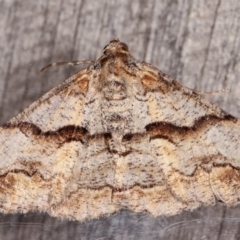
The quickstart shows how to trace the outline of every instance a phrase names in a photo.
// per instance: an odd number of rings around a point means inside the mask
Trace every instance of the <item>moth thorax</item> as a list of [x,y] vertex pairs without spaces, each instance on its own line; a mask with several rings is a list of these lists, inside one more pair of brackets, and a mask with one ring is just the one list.
[[123,134],[130,133],[133,128],[133,115],[131,106],[131,102],[129,98],[127,98],[121,101],[109,101],[105,99],[103,100],[101,105],[102,111],[102,124],[105,132],[116,132],[114,131],[120,132]]
[[105,98],[110,101],[112,100],[116,101],[117,100],[122,100],[126,98],[127,96],[127,91],[125,83],[123,79],[113,76],[113,77],[106,80],[105,80],[104,84],[102,88],[102,92],[104,97]]

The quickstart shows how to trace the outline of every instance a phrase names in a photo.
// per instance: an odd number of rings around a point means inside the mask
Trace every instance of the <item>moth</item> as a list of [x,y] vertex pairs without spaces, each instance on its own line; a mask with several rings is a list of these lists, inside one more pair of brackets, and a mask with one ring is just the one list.
[[212,205],[219,201],[231,206],[238,204],[240,196],[240,121],[204,99],[201,94],[182,85],[150,64],[135,59],[130,53],[126,44],[117,40],[112,40],[104,49],[101,57],[50,91],[0,128],[0,210],[4,213],[42,211],[56,217],[64,217],[79,221],[96,218],[116,212],[123,208],[138,212],[147,212],[155,216],[177,214],[184,210],[192,210],[202,205]]

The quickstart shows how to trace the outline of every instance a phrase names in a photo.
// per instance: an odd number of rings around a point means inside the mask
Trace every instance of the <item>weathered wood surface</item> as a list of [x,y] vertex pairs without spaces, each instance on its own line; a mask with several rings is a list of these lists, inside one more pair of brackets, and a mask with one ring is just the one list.
[[[228,91],[208,96],[212,101],[233,115],[240,118],[240,2],[236,0],[223,1],[219,0],[206,1],[188,0],[159,1],[155,0],[143,1],[137,0],[107,1],[45,0],[39,1],[1,0],[0,5],[0,116],[1,124],[15,115],[43,94],[75,72],[79,71],[79,67],[66,67],[52,68],[43,73],[38,72],[42,67],[53,61],[92,60],[99,56],[103,47],[113,38],[118,38],[128,44],[133,55],[137,58],[149,62],[178,80],[183,84],[200,91],[215,91],[227,87]],[[228,209],[219,204],[211,207],[203,207],[192,212],[184,212],[178,216],[154,218],[147,214],[137,214],[126,211],[107,217],[82,223],[53,218],[45,214],[36,213],[9,215],[0,215],[0,239],[8,240],[13,239],[59,239],[189,239],[239,239],[240,233],[240,206]]]

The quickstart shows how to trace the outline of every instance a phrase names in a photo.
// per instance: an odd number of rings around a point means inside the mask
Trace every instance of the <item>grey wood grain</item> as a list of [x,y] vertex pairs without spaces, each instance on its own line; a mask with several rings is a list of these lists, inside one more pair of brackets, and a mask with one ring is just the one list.
[[[101,1],[87,0],[43,0],[39,1],[21,0],[0,0],[0,122],[4,123],[46,92],[80,69],[79,67],[60,67],[52,68],[43,73],[38,72],[42,67],[53,61],[93,60],[100,55],[103,47],[113,38],[118,38],[128,44],[133,55],[138,59],[147,61],[173,77],[183,84],[200,91],[215,91],[226,87],[230,90],[218,94],[206,95],[212,101],[235,116],[240,117],[240,2],[236,0],[169,0],[134,0],[130,1],[124,0]],[[240,207],[228,208],[218,203],[216,206],[202,207],[192,212],[184,212],[176,216],[155,218],[145,213],[136,214],[126,210],[119,213],[83,223],[53,218],[46,214],[36,213],[6,215],[0,214],[0,239],[8,240],[13,239],[59,239],[185,239],[240,239]]]

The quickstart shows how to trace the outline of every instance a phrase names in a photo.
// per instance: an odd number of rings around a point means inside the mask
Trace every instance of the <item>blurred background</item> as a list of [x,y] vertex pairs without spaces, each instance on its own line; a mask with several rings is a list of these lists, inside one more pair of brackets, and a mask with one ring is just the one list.
[[[51,62],[82,60],[94,60],[100,56],[103,48],[111,40],[117,38],[128,44],[130,50],[133,56],[140,60],[148,62],[174,78],[182,84],[199,91],[208,92],[229,88],[224,92],[205,95],[208,99],[236,117],[240,118],[240,2],[236,0],[147,0],[114,0],[43,0],[39,1],[21,0],[0,0],[0,123],[3,124],[45,93],[78,71],[85,66],[69,66],[53,67],[40,74],[40,69]],[[72,239],[162,239],[209,239],[213,240],[222,239],[240,239],[240,207],[228,208],[219,203],[215,206],[204,206],[192,212],[184,212],[176,216],[168,217],[163,216],[155,218],[146,213],[135,213],[125,210],[115,214],[97,219],[83,222],[77,222],[53,218],[47,214],[37,213],[6,215],[0,214],[0,239],[6,240],[27,239],[42,240],[49,239],[53,240]]]

